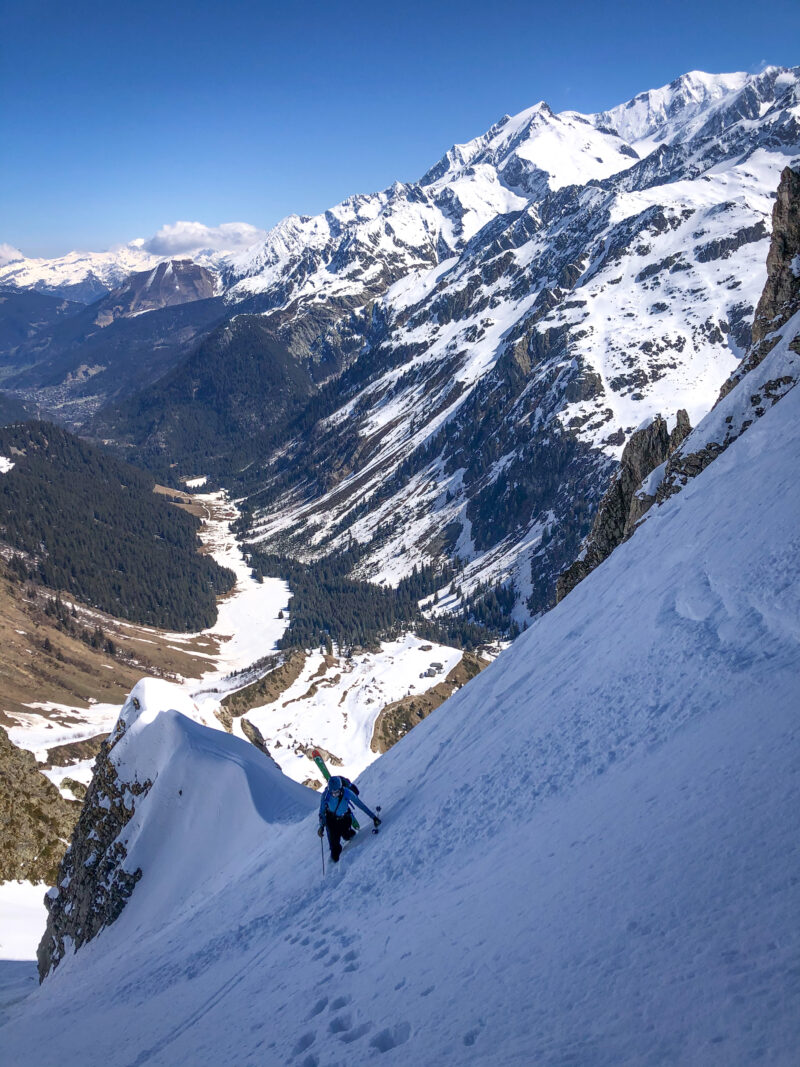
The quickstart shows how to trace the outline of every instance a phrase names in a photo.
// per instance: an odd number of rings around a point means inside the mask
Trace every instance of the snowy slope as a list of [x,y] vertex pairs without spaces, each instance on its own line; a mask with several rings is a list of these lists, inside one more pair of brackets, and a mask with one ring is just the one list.
[[[291,824],[273,821],[290,788],[264,764],[236,770],[234,740],[187,723],[170,710],[138,723],[126,755],[139,776],[162,773],[136,813],[135,848],[147,868],[119,920],[57,969],[38,992],[12,1011],[0,1039],[10,1062],[64,1063],[179,1064],[215,1063],[328,1065],[361,1062],[440,1064],[593,1063],[795,1064],[800,1030],[800,985],[797,978],[800,860],[791,817],[799,805],[797,708],[800,704],[800,602],[796,574],[800,506],[795,470],[800,453],[800,390],[778,403],[480,676],[361,776],[362,796],[387,814],[383,832],[345,852],[340,867],[321,883],[315,814]],[[190,849],[192,879],[179,887],[181,859]],[[215,854],[221,832],[242,844]],[[226,788],[209,789],[221,769]]]

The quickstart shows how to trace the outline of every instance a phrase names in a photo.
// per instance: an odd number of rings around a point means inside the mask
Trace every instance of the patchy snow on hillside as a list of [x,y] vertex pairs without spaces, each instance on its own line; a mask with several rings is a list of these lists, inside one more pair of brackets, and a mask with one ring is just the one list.
[[128,735],[120,772],[158,776],[136,810],[129,861],[144,872],[119,920],[56,969],[35,994],[11,1008],[0,1041],[11,1062],[98,1064],[295,1063],[304,1067],[351,1063],[518,1065],[522,1063],[693,1063],[719,1067],[757,1063],[794,1067],[799,1040],[800,862],[792,813],[800,808],[798,709],[800,702],[800,596],[798,592],[800,389],[788,394],[474,681],[362,774],[359,782],[365,803],[384,805],[380,835],[361,834],[322,881],[315,796],[279,775],[253,749],[178,715],[168,691],[157,693]]
[[17,712],[8,714],[18,725],[8,728],[7,732],[13,743],[18,747],[32,751],[38,760],[46,761],[48,749],[70,743],[84,741],[110,730],[119,715],[119,705],[107,703],[90,703],[88,707],[83,708],[52,702],[33,702],[29,705],[31,712]]
[[459,650],[419,639],[411,633],[395,641],[382,643],[379,652],[367,652],[349,657],[326,657],[318,652],[310,655],[299,678],[274,703],[246,712],[246,718],[259,728],[273,757],[286,775],[299,782],[320,777],[316,767],[309,759],[308,748],[322,747],[342,762],[330,766],[353,779],[378,757],[371,745],[376,718],[385,705],[412,694],[420,694],[442,681],[463,657]]
[[[221,695],[243,684],[239,679],[230,677],[233,673],[244,670],[263,657],[275,651],[277,642],[289,624],[286,610],[290,596],[286,582],[268,577],[262,583],[254,579],[229,525],[239,514],[222,491],[194,498],[205,508],[206,517],[200,536],[210,554],[222,565],[234,571],[237,580],[233,591],[218,601],[218,618],[214,625],[199,635],[216,637],[220,643],[219,652],[212,654],[192,650],[196,658],[208,660],[208,669],[198,678],[185,679],[184,688],[194,697],[198,719],[208,724],[218,723],[213,714]],[[109,731],[119,715],[119,704],[91,703],[86,708],[51,702],[37,702],[29,704],[30,712],[12,714],[16,724],[8,732],[13,743],[34,753],[41,762],[45,760],[48,749],[64,744],[86,740]],[[199,634],[171,633],[151,630],[153,641],[162,641],[179,649],[189,646]],[[283,609],[284,619],[277,618]]]

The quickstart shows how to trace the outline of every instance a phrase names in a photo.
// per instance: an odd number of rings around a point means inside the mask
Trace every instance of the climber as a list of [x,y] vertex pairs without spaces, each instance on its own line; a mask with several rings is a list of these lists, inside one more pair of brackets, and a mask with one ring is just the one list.
[[322,795],[319,812],[319,824],[318,835],[321,839],[326,828],[329,842],[332,863],[338,862],[342,848],[342,839],[349,841],[356,835],[351,813],[351,804],[358,805],[372,820],[376,830],[382,821],[358,798],[357,789],[348,779],[333,775],[329,781]]

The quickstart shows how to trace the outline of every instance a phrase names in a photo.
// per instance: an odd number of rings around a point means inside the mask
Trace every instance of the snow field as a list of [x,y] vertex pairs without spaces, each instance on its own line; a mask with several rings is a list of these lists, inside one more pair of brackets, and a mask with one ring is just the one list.
[[45,884],[16,881],[0,882],[0,912],[3,916],[3,921],[0,925],[0,961],[21,961],[35,959],[37,947],[43,931],[46,920],[46,910],[44,904],[44,896],[48,888]]
[[[158,770],[157,782],[137,813],[135,855],[149,865],[119,920],[57,970],[12,1016],[1,1035],[8,1056],[41,1049],[40,1067],[63,1062],[177,1065],[222,1062],[330,1067],[358,1062],[483,1065],[688,1063],[724,1067],[795,1064],[799,1037],[800,857],[790,813],[800,805],[797,708],[800,704],[800,609],[796,571],[800,511],[795,469],[800,450],[800,389],[773,408],[480,676],[360,776],[364,802],[384,805],[385,826],[344,853],[339,867],[321,879],[314,796],[281,778],[250,748],[168,711],[136,724],[123,769]],[[188,852],[192,863],[182,888],[179,871]],[[221,764],[224,788],[208,790]]]

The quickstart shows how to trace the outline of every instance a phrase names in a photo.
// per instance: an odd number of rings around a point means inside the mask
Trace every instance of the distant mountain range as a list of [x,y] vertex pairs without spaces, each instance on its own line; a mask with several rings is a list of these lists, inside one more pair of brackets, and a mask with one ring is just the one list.
[[[681,408],[696,425],[748,347],[755,306],[764,284],[771,209],[781,169],[800,160],[800,68],[771,68],[758,75],[691,73],[601,114],[555,113],[544,103],[501,120],[481,137],[453,148],[418,181],[352,198],[316,217],[290,216],[250,249],[159,264],[140,249],[49,262],[18,260],[0,268],[0,299],[13,306],[16,326],[0,331],[0,386],[82,432],[115,442],[140,461],[174,475],[210,474],[245,495],[246,536],[301,560],[359,545],[354,574],[394,584],[421,563],[449,560],[458,573],[431,611],[467,613],[498,584],[514,591],[512,616],[520,626],[553,602],[556,576],[574,559],[628,438],[660,413],[670,430]],[[34,297],[43,303],[23,310],[13,302]]]

